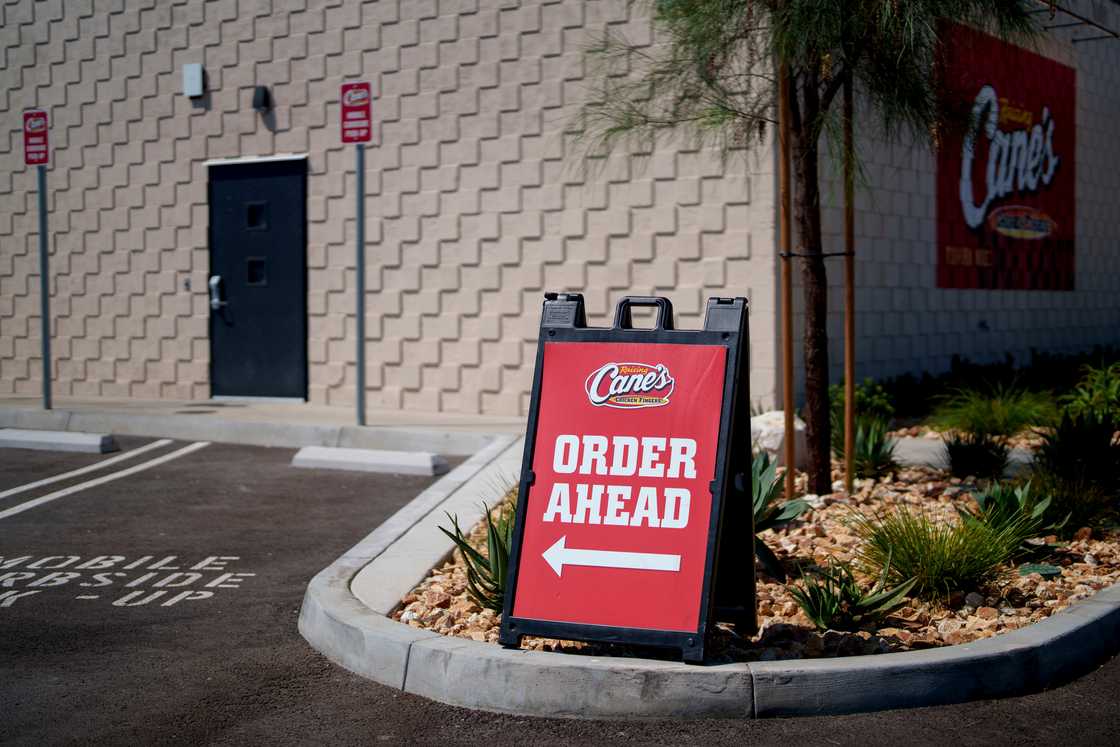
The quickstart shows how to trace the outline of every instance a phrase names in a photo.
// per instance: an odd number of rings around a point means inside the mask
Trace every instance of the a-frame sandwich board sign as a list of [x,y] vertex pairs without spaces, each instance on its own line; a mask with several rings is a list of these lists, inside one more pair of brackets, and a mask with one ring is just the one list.
[[[751,505],[747,303],[743,298],[709,298],[702,330],[674,330],[672,304],[664,297],[625,297],[619,301],[611,328],[587,327],[583,297],[578,294],[547,294],[543,309],[500,638],[502,645],[517,646],[523,635],[679,648],[685,661],[702,662],[710,628],[716,619],[736,622],[738,629],[753,633],[756,625],[752,511]],[[633,328],[631,307],[653,306],[658,314],[652,329]]]

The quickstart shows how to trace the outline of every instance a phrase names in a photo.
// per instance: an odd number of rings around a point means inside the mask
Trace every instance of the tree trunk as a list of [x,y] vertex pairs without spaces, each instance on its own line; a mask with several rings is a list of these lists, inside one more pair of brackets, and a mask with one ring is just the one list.
[[795,178],[794,211],[798,229],[801,264],[805,303],[805,323],[803,345],[806,405],[805,412],[808,460],[808,491],[817,495],[831,493],[831,468],[827,315],[828,310],[826,269],[823,256],[819,183],[819,146],[815,128],[808,124],[814,122],[819,112],[815,81],[803,82],[799,126],[794,130],[793,145],[794,174]]

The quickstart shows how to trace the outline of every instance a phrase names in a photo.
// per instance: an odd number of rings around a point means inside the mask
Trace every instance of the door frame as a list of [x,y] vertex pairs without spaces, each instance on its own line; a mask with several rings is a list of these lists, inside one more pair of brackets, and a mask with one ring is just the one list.
[[[213,327],[213,311],[209,309],[209,290],[206,284],[208,316],[207,337],[209,348],[208,375],[211,401],[309,402],[310,371],[309,326],[309,294],[307,248],[308,231],[307,220],[307,209],[309,164],[304,173],[304,217],[301,243],[304,298],[303,371],[303,393],[301,397],[266,397],[247,395],[215,395],[213,391],[214,374]],[[214,273],[212,264],[214,243],[213,228],[210,220],[212,203],[210,167],[215,167],[287,161],[309,161],[309,153],[291,153],[266,156],[249,156],[209,159],[202,163],[206,169],[207,195],[207,265],[206,280]]]

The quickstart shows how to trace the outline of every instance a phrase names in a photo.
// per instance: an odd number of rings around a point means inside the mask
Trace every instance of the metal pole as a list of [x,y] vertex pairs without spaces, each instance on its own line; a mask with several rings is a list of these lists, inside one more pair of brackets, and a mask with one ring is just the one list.
[[845,245],[845,313],[844,317],[845,333],[844,343],[845,361],[845,397],[844,420],[845,465],[846,493],[853,493],[855,436],[854,426],[855,408],[855,274],[854,241],[854,153],[853,118],[854,114],[852,77],[849,75],[844,82],[843,92],[844,144],[844,186],[845,206],[844,223]]
[[363,427],[366,423],[365,391],[365,237],[365,148],[363,143],[357,143],[356,148],[356,180],[357,184],[356,225],[356,274],[357,354],[356,358],[357,376],[357,424]]
[[37,170],[39,225],[40,283],[41,307],[41,343],[43,370],[42,379],[43,406],[46,411],[52,409],[51,386],[50,316],[49,281],[49,267],[47,223],[46,171],[45,165],[38,165]]
[[785,436],[785,496],[788,501],[796,495],[795,483],[796,451],[795,445],[793,371],[791,252],[792,248],[791,225],[790,144],[790,73],[788,64],[782,63],[779,75],[779,165],[781,280],[781,314],[783,401]]

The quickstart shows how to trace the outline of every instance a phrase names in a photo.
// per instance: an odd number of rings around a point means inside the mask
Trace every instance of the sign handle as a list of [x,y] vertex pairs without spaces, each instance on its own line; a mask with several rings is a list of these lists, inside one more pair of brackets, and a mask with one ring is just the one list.
[[41,325],[41,344],[43,368],[42,385],[43,406],[45,410],[52,410],[51,385],[50,316],[49,281],[49,267],[47,223],[46,171],[45,165],[37,165],[38,198],[38,221],[40,265]]
[[356,190],[357,194],[356,215],[356,289],[357,298],[356,313],[357,349],[356,353],[357,385],[356,405],[357,409],[357,425],[366,426],[365,387],[365,254],[365,148],[364,143],[356,143]]

